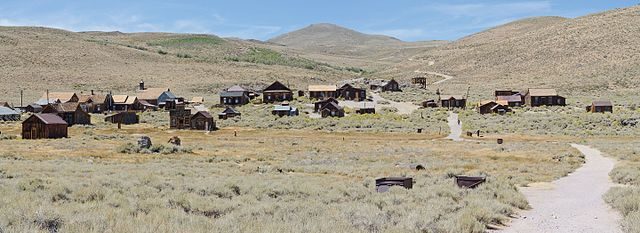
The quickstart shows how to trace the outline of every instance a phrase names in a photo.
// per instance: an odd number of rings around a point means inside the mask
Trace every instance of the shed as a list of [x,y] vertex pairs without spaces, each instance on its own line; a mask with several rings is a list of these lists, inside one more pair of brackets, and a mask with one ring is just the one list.
[[386,178],[382,178],[376,179],[376,191],[379,192],[387,192],[391,186],[399,186],[403,187],[407,189],[412,189],[413,183],[413,179],[410,177],[384,177]]
[[427,78],[422,76],[420,77],[416,77],[412,78],[412,84],[417,85],[418,85],[423,88],[426,89],[427,85]]
[[33,114],[22,123],[22,139],[48,139],[63,138],[68,137],[68,124],[62,118],[55,114]]
[[297,108],[290,106],[287,104],[283,103],[283,105],[275,105],[272,111],[272,114],[275,115],[282,117],[283,116],[297,116],[299,113]]
[[434,108],[438,107],[438,105],[436,101],[432,99],[428,99],[430,100],[423,101],[421,104],[423,108]]
[[587,109],[588,112],[597,113],[601,113],[608,112],[613,113],[613,105],[611,101],[607,100],[597,100],[592,102],[591,107],[590,105]]
[[485,182],[486,182],[486,178],[484,177],[462,176],[455,176],[455,181],[457,185],[461,188],[469,188],[473,189],[477,187],[481,184]]
[[21,117],[20,113],[19,113],[12,109],[8,107],[0,106],[0,121],[19,121]]
[[478,112],[481,114],[495,113],[496,114],[505,114],[510,111],[511,111],[506,103],[506,101],[498,101],[486,100],[480,102],[477,107]]
[[118,112],[120,113],[113,114],[106,117],[105,118],[105,122],[109,122],[111,123],[118,124],[118,123],[127,125],[134,124],[138,124],[139,122],[139,117],[136,112]]
[[335,99],[333,98],[329,98],[327,99],[323,99],[325,100],[318,101],[314,103],[314,112],[319,112],[321,110],[322,106],[332,102],[337,103],[339,102]]
[[200,130],[211,131],[215,130],[216,127],[215,122],[213,118],[208,111],[199,111],[198,112],[192,115],[190,121],[192,131],[193,130]]

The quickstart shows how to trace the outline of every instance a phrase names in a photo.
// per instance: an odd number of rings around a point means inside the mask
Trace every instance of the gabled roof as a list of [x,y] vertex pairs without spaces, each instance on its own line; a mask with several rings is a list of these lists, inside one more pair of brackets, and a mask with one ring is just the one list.
[[459,95],[443,95],[442,97],[441,95],[441,100],[448,100],[454,98],[452,99],[460,100],[464,100],[465,98],[463,96]]
[[483,106],[491,104],[496,105],[497,105],[496,101],[490,100],[482,100],[481,102],[480,100],[479,106]]
[[224,91],[219,94],[221,98],[222,97],[241,97],[246,96],[246,93],[244,92],[234,92]]
[[278,81],[275,81],[275,82],[263,90],[263,92],[274,91],[292,91],[288,87]]
[[238,85],[235,85],[230,87],[225,91],[230,92],[246,92],[247,90],[242,87]]
[[[64,103],[52,104],[45,107],[46,109],[50,109],[58,113],[64,113],[75,112],[79,107],[79,103],[77,102],[66,102],[68,103]],[[48,111],[46,112],[50,113],[53,111]]]
[[520,102],[522,101],[522,97],[518,94],[514,95],[506,96],[498,96],[495,98],[499,101],[516,102]]
[[[60,102],[67,102],[71,101],[74,96],[77,97],[77,95],[73,92],[50,92],[48,93],[48,97],[51,101],[51,99],[56,100],[60,100]],[[42,95],[41,99],[47,100],[47,94],[46,92]]]
[[56,114],[46,113],[44,114],[34,114],[33,117],[36,117],[40,119],[43,123],[51,125],[58,125],[56,124],[63,125],[67,125],[69,124]]
[[555,89],[529,89],[528,91],[530,96],[558,96],[558,95]]
[[135,102],[139,100],[138,99],[136,96],[127,96],[127,98],[125,102],[124,103],[124,104],[129,105],[135,104]]
[[240,112],[235,109],[231,107],[228,107],[220,113],[225,114],[230,114],[228,113],[235,114],[240,114]]
[[127,101],[128,95],[113,95],[112,97],[114,101],[114,103],[125,103]]
[[12,109],[7,107],[1,106],[0,107],[0,115],[19,115],[19,113]]
[[96,104],[103,104],[105,103],[107,99],[107,95],[97,94],[92,95],[88,94],[82,94],[78,97],[80,103],[87,103],[92,102]]
[[209,112],[205,111],[199,111],[197,112],[191,116],[191,118],[195,118],[197,115],[201,115],[206,118],[213,118],[210,114]]
[[169,93],[169,88],[148,88],[144,90],[139,90],[137,94],[138,99],[143,100],[157,100],[162,94],[166,92],[169,96],[169,98],[177,98],[170,91]]
[[331,108],[339,110],[343,110],[344,109],[335,102],[330,102],[322,106],[321,107],[320,109],[321,111],[325,109]]
[[597,100],[592,102],[593,105],[599,107],[604,107],[613,106],[612,102],[608,100]]
[[337,89],[336,85],[309,85],[308,88],[309,91],[317,92],[324,91],[336,91]]

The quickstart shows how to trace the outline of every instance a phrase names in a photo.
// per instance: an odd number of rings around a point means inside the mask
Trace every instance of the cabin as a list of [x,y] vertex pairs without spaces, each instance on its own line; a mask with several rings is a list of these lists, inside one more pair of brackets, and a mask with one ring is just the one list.
[[113,97],[109,94],[95,94],[93,90],[91,90],[90,94],[81,94],[79,97],[79,102],[81,107],[85,112],[92,113],[102,113],[106,111],[111,110],[113,106]]
[[173,129],[190,129],[191,125],[190,120],[191,122],[191,109],[187,109],[182,106],[181,107],[174,110],[169,111],[170,119],[170,128]]
[[51,139],[64,138],[68,137],[68,124],[60,117],[56,114],[33,114],[22,123],[22,139]]
[[341,98],[345,100],[356,101],[363,101],[367,98],[365,89],[355,87],[350,84],[344,84],[344,85],[336,90],[337,92],[337,98]]
[[45,106],[49,104],[56,103],[58,103],[79,102],[79,97],[73,92],[45,92],[42,96],[36,103],[44,107]]
[[263,90],[263,103],[272,103],[276,102],[289,101],[293,100],[293,92],[288,87],[277,81],[276,81]]
[[165,102],[171,100],[178,98],[171,92],[169,88],[146,88],[144,82],[145,81],[141,81],[138,89],[136,94],[139,101],[140,101],[144,106],[145,102],[152,106],[156,106],[162,108],[165,104]]
[[75,125],[91,125],[91,118],[90,114],[82,110],[80,106],[79,102],[66,102],[68,103],[52,104],[48,105],[43,108],[42,113],[50,113],[59,115],[68,125],[69,127]]
[[558,95],[555,89],[529,89],[525,95],[524,94],[524,99],[525,105],[532,107],[543,106],[566,106],[566,99],[563,97]]
[[593,101],[591,105],[587,107],[587,112],[596,113],[603,113],[608,112],[613,113],[613,105],[611,101],[607,100],[595,100],[597,101]]
[[521,94],[517,93],[519,94],[509,95],[496,96],[496,100],[505,102],[507,106],[512,107],[519,107],[523,105],[524,105],[523,99]]
[[323,118],[330,117],[343,117],[345,116],[345,112],[343,108],[344,107],[339,106],[337,102],[330,102],[320,107],[319,111],[320,113]]
[[398,92],[402,91],[399,86],[398,82],[393,79],[392,79],[388,81],[384,80],[376,80],[372,81],[369,83],[370,87],[370,89],[374,91],[389,92]]
[[21,118],[21,114],[14,110],[8,107],[2,106],[0,106],[0,121],[19,121]]
[[31,104],[25,107],[25,112],[34,113],[40,113],[42,110],[43,109],[41,105],[37,104]]
[[329,98],[337,98],[337,87],[334,85],[309,85],[308,87],[309,97],[310,99],[314,99],[323,100]]
[[425,108],[437,108],[438,106],[437,102],[434,100],[432,99],[428,99],[430,100],[423,101],[421,104],[422,107]]
[[227,108],[218,114],[219,118],[220,119],[224,119],[233,118],[237,116],[241,116],[241,113],[235,109],[231,107],[225,107]]
[[204,101],[204,97],[194,97],[188,102],[191,104],[195,105],[199,105],[204,104],[205,100]]
[[331,102],[333,102],[337,104],[339,102],[335,99],[333,98],[329,98],[327,99],[323,99],[325,100],[318,101],[314,103],[314,112],[319,112],[323,105],[325,105]]
[[388,192],[389,188],[393,186],[398,186],[403,187],[407,189],[412,189],[413,183],[413,179],[410,177],[384,177],[386,178],[382,178],[376,179],[376,191],[380,193],[384,192]]
[[440,102],[440,106],[444,108],[450,108],[448,109],[459,108],[466,108],[466,98],[462,96],[456,95],[452,95],[450,96],[445,96],[441,97]]
[[287,102],[286,102],[281,105],[275,105],[272,111],[272,114],[275,115],[282,117],[283,116],[295,116],[299,115],[298,109],[289,105]]
[[190,123],[190,128],[193,130],[198,130],[211,131],[215,130],[216,127],[215,122],[213,118],[208,111],[199,111],[197,112],[191,116]]
[[105,122],[116,124],[122,124],[126,125],[137,124],[139,123],[140,119],[137,113],[135,112],[118,112],[120,113],[113,114],[106,117],[105,118]]
[[244,88],[240,86],[236,85],[233,86],[223,91],[219,94],[220,98],[220,104],[225,105],[244,105],[249,103],[251,99],[250,95],[249,97],[250,92]]
[[136,96],[120,95],[113,95],[113,110],[116,111],[141,111],[145,108],[144,107],[140,102]]
[[427,88],[427,78],[425,77],[415,77],[411,79],[412,84],[417,85],[425,89]]
[[489,114],[493,113],[494,114],[498,114],[502,115],[507,113],[507,112],[511,111],[508,106],[507,106],[505,101],[499,101],[485,100],[487,101],[482,101],[478,104],[477,109],[480,114]]

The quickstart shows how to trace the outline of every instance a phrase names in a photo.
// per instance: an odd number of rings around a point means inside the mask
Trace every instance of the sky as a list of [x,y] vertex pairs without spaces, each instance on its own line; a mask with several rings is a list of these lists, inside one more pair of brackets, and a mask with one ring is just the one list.
[[532,0],[493,1],[431,0],[306,0],[235,0],[231,1],[179,0],[108,0],[99,1],[95,0],[3,0],[0,6],[0,26],[42,26],[77,31],[165,32],[211,34],[226,37],[234,37],[263,40],[316,23],[332,23],[366,33],[388,35],[407,41],[438,40],[454,40],[499,25],[523,18],[538,16],[560,16],[572,18],[617,8],[633,6],[639,4],[640,0],[548,0],[544,1]]

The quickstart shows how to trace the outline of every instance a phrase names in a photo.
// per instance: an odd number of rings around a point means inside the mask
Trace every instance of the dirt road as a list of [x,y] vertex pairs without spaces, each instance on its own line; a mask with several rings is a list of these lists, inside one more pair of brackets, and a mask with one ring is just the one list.
[[621,232],[619,225],[620,216],[605,203],[601,196],[613,186],[608,174],[613,168],[615,163],[612,159],[603,157],[600,151],[583,145],[571,144],[586,156],[586,163],[570,175],[545,185],[531,185],[534,187],[521,188],[521,192],[527,197],[532,208],[533,209],[522,213],[520,218],[513,221],[511,226],[501,232],[508,233],[526,233],[530,232],[541,233],[569,232],[584,233],[616,233]]
[[454,141],[464,141],[461,137],[462,131],[462,123],[459,121],[458,114],[451,112],[449,112],[449,117],[447,118],[448,122],[448,125],[450,129],[450,133],[446,139],[450,139]]
[[409,102],[397,102],[385,99],[382,97],[377,93],[371,93],[371,96],[374,103],[378,103],[378,101],[385,101],[389,102],[389,105],[386,105],[376,104],[376,111],[379,111],[378,107],[382,108],[384,106],[388,106],[396,108],[398,114],[410,114],[414,111],[420,108],[419,107],[419,106]]
[[423,73],[438,76],[444,78],[444,79],[434,82],[430,85],[435,85],[443,83],[454,78],[453,76],[448,75],[440,73],[416,70],[415,73]]

